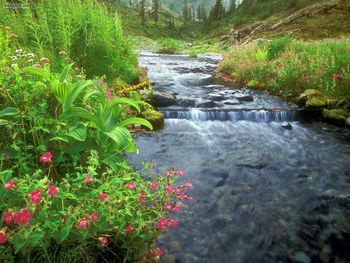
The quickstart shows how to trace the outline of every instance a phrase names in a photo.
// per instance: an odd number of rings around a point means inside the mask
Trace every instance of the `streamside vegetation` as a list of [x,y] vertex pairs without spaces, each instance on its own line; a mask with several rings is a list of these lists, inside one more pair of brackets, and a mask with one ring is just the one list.
[[165,174],[155,174],[149,163],[140,171],[136,171],[123,159],[126,153],[137,151],[133,135],[142,128],[153,129],[152,124],[144,118],[154,109],[143,101],[139,89],[149,88],[149,82],[144,81],[138,85],[128,85],[140,79],[135,54],[127,38],[123,34],[119,18],[96,1],[47,1],[34,3],[23,1],[23,9],[14,8],[1,9],[0,28],[0,252],[0,262],[145,262],[156,261],[164,252],[156,243],[160,235],[169,228],[179,225],[173,214],[180,212],[183,202],[192,200],[187,192],[192,186],[190,180],[180,185],[175,181],[183,175],[183,169],[170,168]]

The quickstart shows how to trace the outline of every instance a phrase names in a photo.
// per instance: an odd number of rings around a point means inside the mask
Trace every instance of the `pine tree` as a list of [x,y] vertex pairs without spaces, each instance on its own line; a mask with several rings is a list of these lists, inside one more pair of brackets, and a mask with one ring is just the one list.
[[197,7],[197,19],[198,21],[202,21],[202,19],[201,8],[199,4]]
[[185,0],[183,6],[182,12],[183,18],[185,22],[185,23],[189,21],[189,12],[187,0]]
[[205,21],[207,20],[207,12],[203,3],[201,6],[201,12],[202,20]]
[[159,5],[159,0],[152,0],[152,10],[154,18],[155,23],[157,23],[158,19]]
[[217,21],[221,20],[224,16],[225,15],[225,11],[223,3],[223,0],[216,0],[216,2],[210,13],[209,18],[210,21]]
[[146,0],[140,0],[139,5],[140,7],[140,11],[139,15],[140,17],[142,27],[143,25],[144,27],[146,23],[145,18],[145,4]]

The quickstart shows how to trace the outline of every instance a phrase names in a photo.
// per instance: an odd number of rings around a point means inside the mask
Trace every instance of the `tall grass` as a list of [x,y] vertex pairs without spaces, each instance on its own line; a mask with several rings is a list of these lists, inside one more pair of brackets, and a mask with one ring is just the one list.
[[[124,36],[121,24],[117,14],[110,14],[105,6],[93,0],[51,0],[39,1],[21,0],[26,8],[17,9],[15,8],[0,8],[0,24],[10,26],[14,32],[19,36],[19,40],[22,44],[43,56],[49,57],[52,61],[54,66],[59,66],[63,59],[73,59],[80,66],[84,68],[88,77],[106,75],[108,80],[112,80],[116,78],[120,78],[125,81],[130,82],[135,78],[137,73],[136,66],[137,57],[133,52],[129,40]],[[57,54],[61,51],[66,51],[67,57],[62,57]],[[5,4],[5,0],[0,0],[1,7]]]
[[343,39],[331,39],[319,41],[298,41],[284,38],[262,43],[251,43],[246,45],[234,46],[227,52],[219,67],[220,71],[228,75],[235,81],[248,84],[253,84],[274,91],[282,91],[286,95],[298,95],[307,89],[319,89],[325,96],[332,97],[346,97],[350,98],[350,40],[345,38]]

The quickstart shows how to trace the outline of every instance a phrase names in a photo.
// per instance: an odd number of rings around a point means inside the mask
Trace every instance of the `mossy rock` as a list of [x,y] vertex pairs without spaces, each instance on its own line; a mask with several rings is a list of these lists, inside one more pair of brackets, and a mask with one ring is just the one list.
[[327,104],[327,100],[321,97],[310,97],[306,102],[306,107],[311,108],[321,108],[326,106]]
[[153,110],[149,110],[142,112],[143,117],[151,123],[153,127],[153,130],[157,130],[163,127],[164,125],[164,115],[160,112]]
[[349,116],[346,120],[346,125],[349,126],[350,126],[350,118]]
[[301,98],[308,98],[316,96],[318,96],[322,95],[320,91],[315,89],[307,89],[298,97]]
[[324,109],[322,114],[325,119],[329,122],[338,125],[345,125],[349,116],[349,113],[342,109],[334,109],[330,110]]

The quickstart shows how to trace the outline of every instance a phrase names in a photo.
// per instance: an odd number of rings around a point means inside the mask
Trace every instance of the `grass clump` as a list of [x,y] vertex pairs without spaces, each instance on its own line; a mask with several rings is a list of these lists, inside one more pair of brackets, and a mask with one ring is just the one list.
[[[76,61],[80,66],[84,68],[87,77],[92,78],[92,77],[106,75],[108,81],[111,81],[119,77],[125,81],[130,82],[136,78],[137,74],[137,58],[132,49],[129,39],[124,36],[120,19],[116,14],[110,14],[105,6],[93,0],[81,1],[52,0],[40,1],[34,1],[24,0],[23,3],[27,8],[19,9],[4,8],[0,9],[0,24],[6,26],[10,26],[15,34],[19,35],[18,41],[25,47],[35,52],[40,56],[45,56],[49,58],[53,67],[57,69],[66,61]],[[0,0],[0,4],[3,6],[5,1]]]
[[319,90],[325,97],[341,98],[345,97],[350,99],[350,91],[349,87],[350,79],[350,41],[348,38],[336,39],[330,39],[318,41],[300,41],[283,38],[261,43],[251,43],[243,45],[237,45],[229,49],[219,67],[220,72],[234,81],[248,85],[248,83],[259,83],[259,86],[274,91],[290,96],[297,96],[308,89],[314,89]]
[[157,53],[168,54],[177,54],[179,53],[181,49],[181,45],[179,41],[175,39],[169,38],[161,38],[157,41],[156,46],[156,51]]

